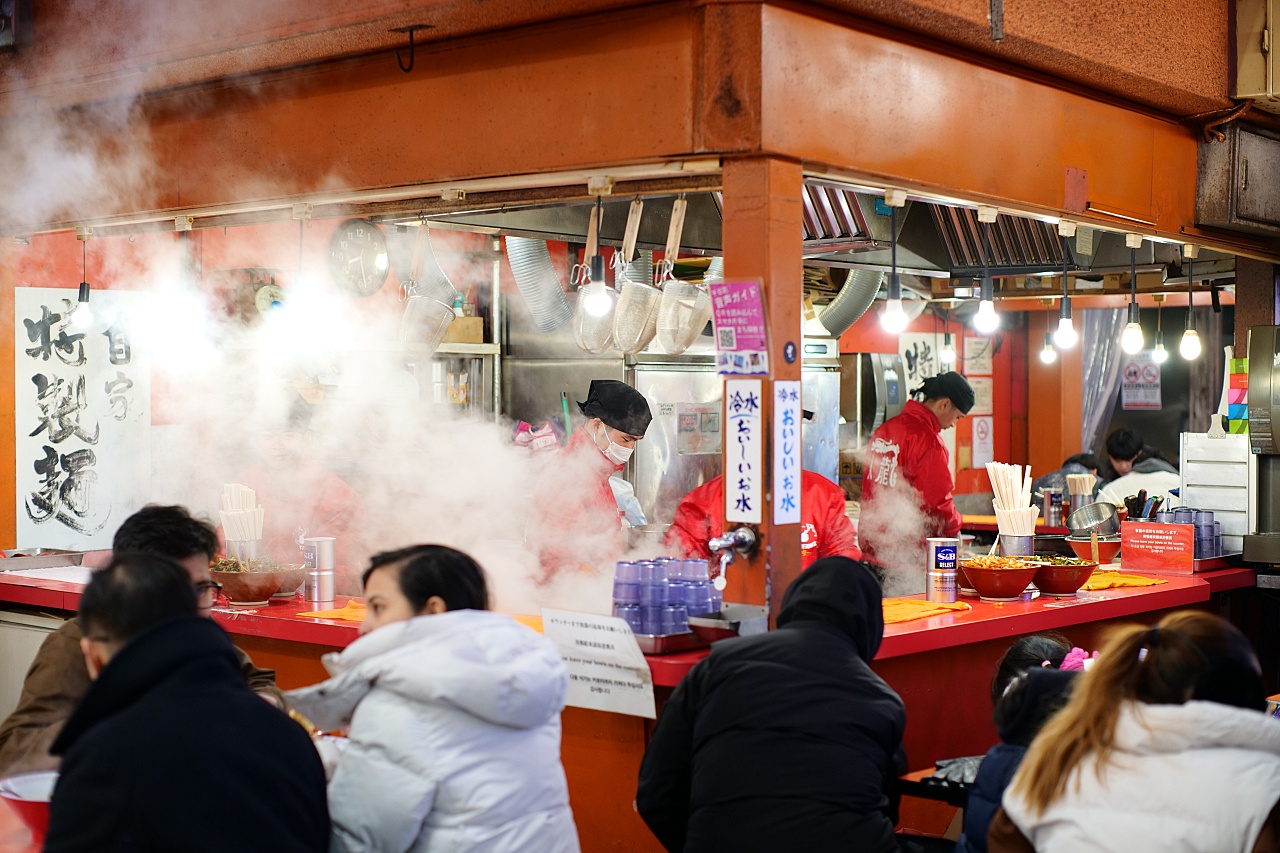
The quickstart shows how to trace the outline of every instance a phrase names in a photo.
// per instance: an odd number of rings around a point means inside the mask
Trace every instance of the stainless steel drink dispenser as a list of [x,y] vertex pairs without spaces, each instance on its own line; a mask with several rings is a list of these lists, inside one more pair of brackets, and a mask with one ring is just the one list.
[[1250,449],[1256,462],[1256,476],[1250,484],[1249,534],[1244,537],[1243,558],[1250,562],[1280,565],[1280,327],[1274,326],[1251,327],[1248,334],[1249,380],[1248,396]]

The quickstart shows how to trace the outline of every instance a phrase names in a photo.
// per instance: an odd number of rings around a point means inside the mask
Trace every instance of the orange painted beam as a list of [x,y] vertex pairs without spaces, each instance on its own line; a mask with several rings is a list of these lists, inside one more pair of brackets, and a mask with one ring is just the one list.
[[1043,365],[1038,356],[1043,347],[1045,333],[1057,328],[1057,315],[1045,312],[1028,313],[1027,377],[1028,395],[1027,459],[1036,477],[1057,470],[1068,456],[1088,450],[1081,447],[1082,407],[1082,374],[1081,347],[1059,352],[1058,360],[1052,365]]
[[[724,239],[725,275],[727,280],[758,278],[763,282],[769,331],[769,377],[763,382],[762,419],[766,436],[771,437],[773,413],[772,392],[774,380],[800,380],[800,358],[788,364],[783,355],[785,344],[801,345],[800,295],[802,280],[801,169],[798,163],[768,158],[728,159],[724,165]],[[776,616],[785,587],[800,573],[800,524],[773,525],[773,494],[772,441],[764,441],[765,464],[763,522],[758,528],[762,546],[744,570],[741,558],[730,572],[726,600],[770,605],[771,616]]]

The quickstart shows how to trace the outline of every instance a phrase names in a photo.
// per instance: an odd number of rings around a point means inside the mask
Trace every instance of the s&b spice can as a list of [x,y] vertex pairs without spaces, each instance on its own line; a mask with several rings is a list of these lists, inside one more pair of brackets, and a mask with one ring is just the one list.
[[928,560],[927,569],[926,597],[928,601],[954,603],[957,595],[956,569],[958,560],[959,538],[935,537],[926,539]]

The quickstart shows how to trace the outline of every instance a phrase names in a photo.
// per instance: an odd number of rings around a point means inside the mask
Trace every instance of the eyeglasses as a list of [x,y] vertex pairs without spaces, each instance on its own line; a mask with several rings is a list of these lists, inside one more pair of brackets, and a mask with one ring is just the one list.
[[215,601],[223,588],[223,584],[210,580],[206,581],[202,581],[192,584],[198,596],[202,596],[207,593],[211,593]]

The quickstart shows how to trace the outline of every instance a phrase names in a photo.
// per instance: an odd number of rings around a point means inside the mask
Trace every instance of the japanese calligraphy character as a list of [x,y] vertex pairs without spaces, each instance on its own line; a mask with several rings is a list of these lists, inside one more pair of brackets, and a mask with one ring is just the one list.
[[122,371],[116,371],[116,377],[104,383],[104,391],[108,396],[111,413],[113,418],[118,421],[123,421],[128,417],[129,400],[125,393],[135,385]]
[[52,345],[51,336],[51,330],[53,326],[62,320],[63,315],[50,312],[47,306],[41,305],[42,317],[38,320],[23,319],[23,322],[30,342],[39,342],[37,346],[25,351],[28,356],[46,361],[50,358]]
[[53,519],[81,534],[93,534],[104,528],[110,515],[110,507],[102,519],[96,523],[86,520],[94,511],[94,495],[98,474],[90,468],[97,463],[93,450],[83,449],[59,456],[52,446],[43,446],[44,458],[34,462],[33,468],[41,479],[37,490],[30,493],[24,501],[24,507],[29,519],[38,525]]
[[118,314],[115,322],[101,334],[109,339],[109,360],[112,365],[125,365],[131,363],[131,342],[126,320],[123,314]]
[[48,440],[55,444],[61,443],[73,434],[88,444],[97,444],[99,436],[99,426],[95,421],[92,434],[87,433],[80,424],[81,414],[87,407],[84,375],[79,376],[74,386],[60,377],[48,377],[42,374],[35,374],[31,378],[37,389],[37,405],[40,410],[41,422],[28,436],[34,437],[47,429]]
[[743,494],[738,496],[735,502],[735,509],[741,512],[751,512],[752,509],[749,495]]

